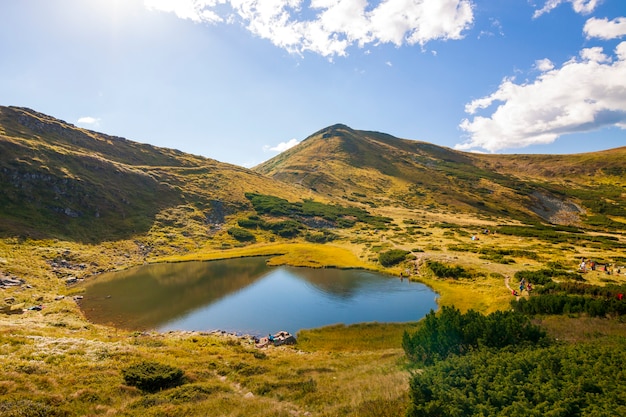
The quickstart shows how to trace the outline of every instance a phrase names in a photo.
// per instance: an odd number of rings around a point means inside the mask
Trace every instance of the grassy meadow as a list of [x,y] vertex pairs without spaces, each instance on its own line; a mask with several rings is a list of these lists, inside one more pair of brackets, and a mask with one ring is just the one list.
[[[364,225],[338,231],[339,238],[327,244],[313,244],[301,238],[271,240],[266,231],[257,231],[257,241],[243,245],[223,231],[205,242],[187,246],[185,235],[168,235],[169,245],[161,246],[159,251],[145,252],[145,246],[156,247],[162,236],[157,231],[132,240],[85,244],[67,241],[7,238],[0,240],[0,261],[4,273],[25,279],[25,285],[2,289],[3,298],[26,309],[39,303],[45,307],[41,311],[27,310],[20,314],[0,316],[0,363],[4,371],[0,381],[0,416],[89,416],[114,415],[129,416],[202,415],[247,416],[251,415],[380,416],[403,415],[409,403],[409,366],[401,346],[403,332],[416,330],[420,323],[343,325],[300,331],[296,346],[257,350],[250,341],[221,335],[179,332],[165,334],[128,332],[87,323],[73,298],[80,295],[80,287],[65,284],[68,277],[97,279],[98,272],[121,269],[147,262],[177,262],[269,255],[271,264],[316,267],[363,268],[399,276],[407,275],[430,286],[439,294],[438,303],[486,313],[510,308],[511,295],[504,282],[520,270],[537,269],[556,263],[574,271],[581,257],[607,261],[626,258],[622,250],[595,243],[550,242],[547,238],[499,234],[497,222],[456,213],[453,223],[447,222],[451,217],[443,212],[386,208],[377,213],[394,219],[392,225],[384,231]],[[617,319],[593,319],[578,315],[535,318],[554,337],[577,342],[626,335],[626,325]],[[121,374],[129,364],[151,361],[174,366],[184,371],[184,384],[157,392],[145,392],[126,384]],[[465,278],[438,278],[427,266],[430,260],[467,271]],[[381,252],[401,248],[410,254],[403,263],[384,269],[377,260]],[[626,275],[608,275],[596,270],[583,275],[589,284],[626,283]],[[615,235],[621,243],[624,236]]]
[[[398,416],[417,406],[409,382],[422,372],[404,355],[403,334],[426,328],[419,323],[369,323],[300,330],[297,345],[256,349],[250,339],[196,332],[132,332],[89,323],[77,304],[84,280],[98,280],[103,272],[118,271],[146,263],[200,261],[266,255],[270,264],[323,268],[361,268],[421,282],[438,292],[438,305],[487,314],[511,310],[519,274],[553,279],[554,291],[576,290],[592,299],[587,293],[626,285],[626,210],[624,206],[624,148],[594,154],[543,156],[467,154],[421,142],[398,139],[381,133],[356,131],[339,124],[323,130],[252,170],[85,130],[28,109],[0,107],[0,337],[0,417],[73,416]],[[538,313],[531,317],[557,343],[620,346],[626,332],[623,316],[614,311],[598,316],[570,304],[558,314]],[[600,269],[577,274],[581,258],[612,266],[611,275]],[[529,297],[561,300],[564,294],[538,294]],[[585,394],[596,395],[602,387],[586,386]],[[475,357],[457,363],[478,366]],[[152,376],[145,369],[158,369]]]

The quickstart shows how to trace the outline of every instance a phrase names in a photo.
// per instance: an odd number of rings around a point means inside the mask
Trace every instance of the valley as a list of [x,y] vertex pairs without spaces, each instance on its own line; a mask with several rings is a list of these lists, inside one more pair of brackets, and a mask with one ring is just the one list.
[[[602,298],[605,309],[626,285],[626,147],[587,154],[565,155],[489,155],[464,153],[426,143],[335,125],[316,132],[291,149],[251,169],[86,130],[29,109],[0,106],[0,275],[4,310],[15,314],[0,314],[0,364],[5,371],[0,380],[0,415],[23,416],[123,415],[128,416],[162,415],[403,416],[411,404],[410,373],[416,369],[403,350],[403,334],[418,331],[420,323],[365,323],[300,331],[296,346],[257,350],[244,339],[200,332],[126,331],[89,322],[77,306],[83,291],[75,283],[98,279],[103,272],[124,270],[137,265],[266,256],[269,264],[322,268],[359,268],[422,282],[438,293],[438,305],[484,314],[509,311],[520,276],[529,276],[536,288],[532,294],[522,291],[520,300],[552,296],[585,297],[589,304]],[[623,352],[626,329],[620,309],[598,311],[577,307],[569,297],[560,312],[539,311],[529,316],[548,336],[569,346],[590,346],[589,352],[600,352],[600,346]],[[166,364],[184,371],[184,384],[148,393],[127,383],[121,375],[130,364],[146,362]],[[597,382],[618,407],[626,407],[603,382]],[[579,271],[581,259],[607,267]]]

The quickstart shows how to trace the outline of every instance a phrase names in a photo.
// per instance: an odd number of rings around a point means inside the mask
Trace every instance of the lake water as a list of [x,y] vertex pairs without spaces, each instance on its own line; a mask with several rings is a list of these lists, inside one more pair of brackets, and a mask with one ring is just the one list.
[[406,322],[419,320],[432,309],[436,309],[436,294],[425,285],[361,270],[318,269],[266,266],[266,258],[241,258],[221,261],[147,265],[121,272],[103,274],[86,285],[84,297],[80,304],[85,316],[92,322],[132,330],[183,330],[206,331],[214,330],[259,335],[285,330],[295,334],[301,329],[318,327],[338,323],[350,324],[362,322]]

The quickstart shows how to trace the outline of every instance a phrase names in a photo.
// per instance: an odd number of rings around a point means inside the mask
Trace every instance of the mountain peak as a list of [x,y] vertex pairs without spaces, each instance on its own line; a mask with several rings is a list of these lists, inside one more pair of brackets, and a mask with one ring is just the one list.
[[323,139],[328,139],[333,137],[342,136],[346,133],[354,133],[355,131],[351,128],[345,124],[337,123],[338,124],[331,125],[320,130],[314,133],[305,139],[306,140],[310,138],[316,138],[320,137]]

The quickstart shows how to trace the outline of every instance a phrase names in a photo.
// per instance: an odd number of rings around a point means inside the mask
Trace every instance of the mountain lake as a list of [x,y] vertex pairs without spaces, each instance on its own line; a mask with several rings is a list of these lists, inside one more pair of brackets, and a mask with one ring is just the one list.
[[87,319],[94,323],[130,330],[154,330],[163,332],[172,330],[203,331],[220,330],[239,334],[262,335],[285,330],[295,335],[299,329],[314,328],[338,323],[349,324],[365,322],[407,322],[419,320],[432,309],[436,309],[436,293],[423,284],[358,269],[344,270],[329,268],[321,269],[266,266],[267,258],[256,257],[204,262],[189,262],[146,265],[119,272],[106,273],[87,281],[80,306]]

